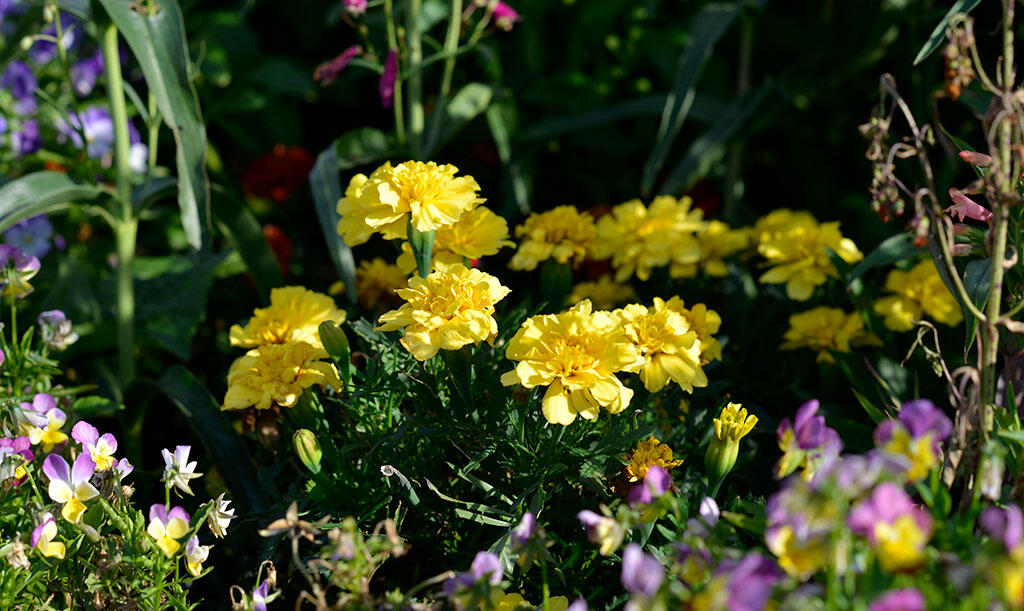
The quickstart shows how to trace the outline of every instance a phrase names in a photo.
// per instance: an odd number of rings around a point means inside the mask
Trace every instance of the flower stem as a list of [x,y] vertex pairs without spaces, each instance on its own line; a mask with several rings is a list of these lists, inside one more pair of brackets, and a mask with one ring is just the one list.
[[409,112],[408,125],[410,151],[414,159],[420,159],[422,152],[424,124],[424,112],[422,94],[422,53],[421,34],[418,23],[422,0],[409,0],[406,11],[406,40],[408,51],[407,74]]
[[[405,147],[406,143],[406,138],[402,90],[402,78],[396,78],[394,86],[394,97],[392,106],[394,111],[396,135],[399,147]],[[387,34],[389,50],[398,51],[398,44],[393,7],[393,0],[385,0],[384,8],[387,27]]]
[[113,228],[116,236],[117,256],[117,304],[118,366],[122,388],[126,388],[135,377],[134,345],[134,292],[132,271],[137,233],[137,221],[132,204],[130,154],[130,145],[125,97],[118,46],[118,32],[115,24],[109,23],[103,33],[102,47],[115,140],[116,195],[121,207],[121,216]]

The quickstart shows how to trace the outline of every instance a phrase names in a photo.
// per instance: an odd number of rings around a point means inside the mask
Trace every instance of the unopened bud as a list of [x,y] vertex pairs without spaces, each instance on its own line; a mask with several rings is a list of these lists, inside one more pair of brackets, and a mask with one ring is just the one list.
[[987,167],[991,165],[994,159],[989,155],[973,151],[963,150],[965,151],[960,151],[959,155],[962,160],[971,165],[978,167]]
[[293,444],[297,455],[306,468],[315,474],[320,472],[321,468],[322,451],[319,443],[314,433],[307,429],[300,429],[293,434]]

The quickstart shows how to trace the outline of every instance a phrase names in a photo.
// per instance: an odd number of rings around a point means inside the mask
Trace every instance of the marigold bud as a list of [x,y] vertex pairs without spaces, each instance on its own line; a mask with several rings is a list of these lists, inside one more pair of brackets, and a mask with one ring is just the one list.
[[322,451],[319,443],[314,433],[307,429],[300,429],[293,434],[293,443],[296,453],[301,461],[311,472],[315,474],[320,472],[321,468]]

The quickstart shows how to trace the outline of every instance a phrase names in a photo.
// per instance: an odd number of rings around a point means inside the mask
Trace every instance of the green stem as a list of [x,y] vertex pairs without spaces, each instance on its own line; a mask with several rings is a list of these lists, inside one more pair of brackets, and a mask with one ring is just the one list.
[[148,164],[147,179],[151,179],[154,173],[156,167],[157,157],[156,151],[158,146],[160,122],[158,119],[158,111],[156,98],[152,92],[148,93],[148,112],[150,121],[148,127]]
[[126,105],[118,46],[118,32],[115,24],[109,23],[104,30],[102,46],[115,139],[116,194],[121,207],[121,216],[114,228],[116,239],[118,263],[117,274],[117,297],[118,359],[120,379],[123,388],[127,387],[135,377],[134,344],[134,292],[132,271],[137,233],[137,222],[132,203],[131,188],[130,146]]
[[446,35],[443,51],[446,56],[444,64],[443,74],[436,106],[432,117],[428,149],[432,148],[439,137],[440,123],[451,92],[454,72],[456,61],[462,22],[462,0],[451,0],[451,16]]
[[[397,77],[394,86],[394,97],[392,106],[394,113],[396,134],[399,146],[404,148],[407,142],[405,130],[402,88],[402,79]],[[396,25],[393,8],[393,0],[385,0],[384,7],[386,21],[389,52],[393,50],[397,53],[399,47],[397,38]]]
[[105,499],[101,498],[98,500],[101,507],[114,525],[127,537],[131,537],[131,531],[125,521],[121,518],[110,504]]
[[542,576],[542,603],[541,608],[545,611],[549,611],[550,592],[547,562],[542,558],[541,562]]
[[418,23],[422,0],[409,0],[406,15],[406,40],[408,51],[407,74],[409,111],[408,124],[410,151],[414,159],[420,159],[422,152],[424,124],[424,114],[422,88],[422,74],[421,70],[422,56],[422,41]]
[[[738,196],[743,145],[742,141],[736,141],[730,148],[727,170],[726,191],[724,195],[723,217],[726,221],[731,223],[735,221],[736,212],[735,208]],[[737,98],[741,97],[749,91],[753,44],[753,18],[748,15],[743,15],[741,19],[741,32],[740,55],[737,78]]]

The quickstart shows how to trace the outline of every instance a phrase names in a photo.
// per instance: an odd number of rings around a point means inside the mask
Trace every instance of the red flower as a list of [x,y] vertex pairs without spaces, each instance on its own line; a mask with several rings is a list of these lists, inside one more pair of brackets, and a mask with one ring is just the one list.
[[299,147],[276,144],[272,150],[249,163],[242,177],[243,188],[249,196],[271,199],[274,203],[280,203],[288,199],[296,189],[303,185],[315,162],[315,158],[311,152]]
[[268,224],[262,227],[262,232],[264,237],[274,254],[283,276],[287,277],[290,264],[292,259],[294,247],[291,239],[277,226]]

